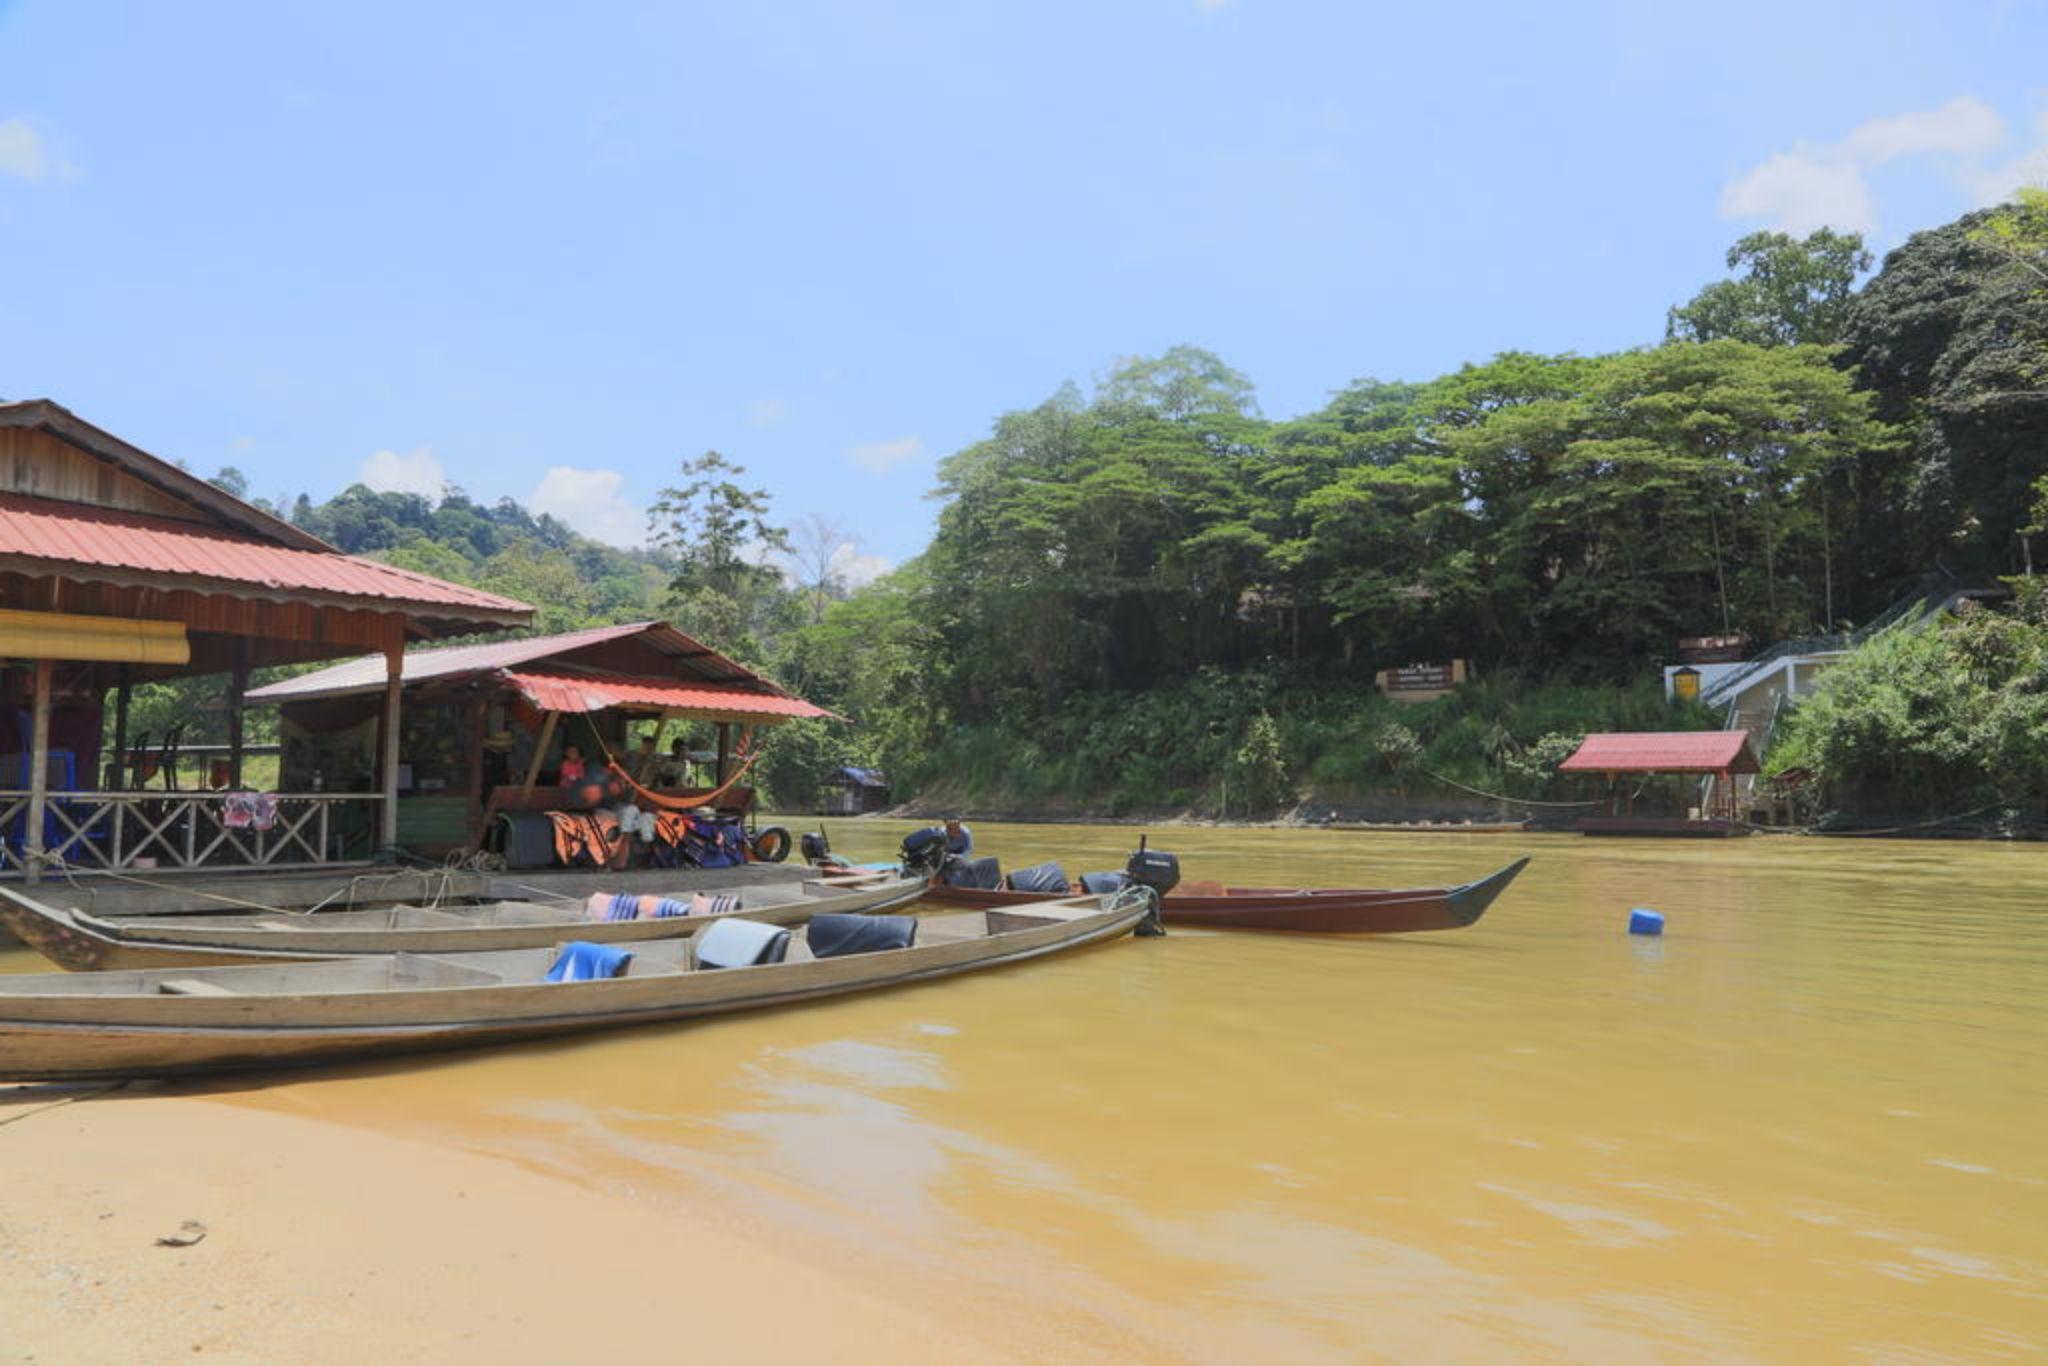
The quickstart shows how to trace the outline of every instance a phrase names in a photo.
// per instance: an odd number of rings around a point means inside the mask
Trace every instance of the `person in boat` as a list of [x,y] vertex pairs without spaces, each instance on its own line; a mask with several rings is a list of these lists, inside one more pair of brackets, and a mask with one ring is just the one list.
[[943,826],[946,838],[946,847],[949,854],[955,857],[965,858],[972,854],[973,840],[971,830],[958,817],[946,819]]
[[587,766],[579,746],[572,744],[565,744],[559,768],[558,783],[564,787],[573,787],[581,783],[586,776]]

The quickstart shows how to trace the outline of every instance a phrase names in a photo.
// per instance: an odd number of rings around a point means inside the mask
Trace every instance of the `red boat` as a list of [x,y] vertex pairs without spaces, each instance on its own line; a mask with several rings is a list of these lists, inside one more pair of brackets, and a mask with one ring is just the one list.
[[[1224,927],[1324,933],[1399,933],[1463,928],[1474,923],[1530,861],[1524,856],[1483,879],[1447,888],[1383,889],[1323,889],[1227,887],[1217,883],[1183,883],[1162,898],[1162,917],[1170,924],[1198,927]],[[1047,893],[1004,889],[977,889],[942,884],[935,879],[923,898],[924,902],[971,908],[997,908],[1045,899]]]

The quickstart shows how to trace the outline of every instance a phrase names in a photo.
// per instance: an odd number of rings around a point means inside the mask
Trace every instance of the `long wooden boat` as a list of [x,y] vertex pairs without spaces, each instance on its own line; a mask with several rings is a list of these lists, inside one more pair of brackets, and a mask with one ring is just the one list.
[[[61,906],[32,898],[19,888],[0,887],[0,921],[58,966],[77,971],[233,965],[407,952],[422,953],[474,952],[550,946],[570,938],[603,943],[635,943],[692,933],[703,916],[596,922],[585,919],[579,903],[506,902],[430,907],[403,905],[361,910],[279,911],[219,915],[155,915],[97,916],[75,905]],[[774,924],[797,924],[816,914],[881,912],[920,899],[924,881],[892,874],[861,873],[739,889],[737,915]]]
[[[1401,933],[1462,928],[1475,923],[1529,862],[1526,856],[1481,879],[1452,887],[1373,890],[1235,887],[1203,882],[1183,883],[1162,898],[1162,917],[1168,924],[1326,933]],[[1023,904],[1039,894],[1006,889],[984,890],[935,884],[924,899],[935,904],[988,908]]]
[[1446,833],[1471,834],[1524,833],[1530,828],[1529,820],[1508,820],[1504,821],[1466,822],[1328,822],[1314,828],[1336,831],[1366,833]]
[[545,982],[555,948],[435,955],[401,954],[277,965],[67,974],[0,975],[0,1080],[46,1081],[154,1076],[314,1064],[366,1056],[450,1049],[702,1016],[924,981],[1025,960],[1128,934],[1152,911],[1148,895],[1121,895],[1040,901],[1010,909],[899,917],[917,922],[913,945],[818,959],[808,950],[808,925],[795,927],[785,962],[712,970],[697,962],[696,941],[715,927],[700,925],[695,936],[637,943],[622,975],[589,981]]
[[1584,835],[1665,838],[1744,838],[1752,833],[1751,827],[1743,822],[1718,818],[1696,819],[1677,817],[1625,816],[1586,816],[1576,821],[1576,829]]

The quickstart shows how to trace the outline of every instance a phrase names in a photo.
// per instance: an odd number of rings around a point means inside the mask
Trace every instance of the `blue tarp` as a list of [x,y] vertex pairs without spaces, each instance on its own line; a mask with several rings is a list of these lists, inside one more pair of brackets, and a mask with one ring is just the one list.
[[842,781],[849,782],[862,787],[882,788],[888,786],[886,775],[878,769],[849,766],[842,766],[838,771],[838,775]]
[[613,946],[584,941],[570,941],[564,945],[543,979],[547,982],[573,982],[603,979],[619,976],[633,956],[631,951]]

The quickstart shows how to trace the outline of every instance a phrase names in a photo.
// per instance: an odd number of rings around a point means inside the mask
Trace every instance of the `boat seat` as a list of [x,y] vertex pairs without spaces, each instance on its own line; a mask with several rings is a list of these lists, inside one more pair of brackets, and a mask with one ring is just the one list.
[[194,978],[165,979],[159,983],[159,993],[169,995],[223,997],[236,995],[232,990],[214,983]]
[[811,953],[819,959],[840,956],[914,947],[919,921],[915,915],[890,915],[829,914],[812,916],[806,936]]
[[780,927],[728,916],[709,925],[694,937],[695,956],[700,969],[718,969],[779,963],[785,961],[791,941],[790,931]]

